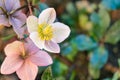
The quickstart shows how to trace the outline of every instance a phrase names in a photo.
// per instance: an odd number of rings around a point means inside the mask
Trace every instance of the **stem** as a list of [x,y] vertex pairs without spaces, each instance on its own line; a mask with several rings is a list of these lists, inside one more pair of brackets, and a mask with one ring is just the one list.
[[113,73],[117,72],[118,70],[120,73],[120,69],[111,65],[112,64],[106,64],[104,68],[104,69]]
[[0,8],[3,12],[6,16],[7,14],[7,13],[1,6]]
[[22,9],[27,7],[29,5],[25,5],[17,9],[12,11],[12,12],[9,13],[12,14]]
[[2,38],[3,41],[6,41],[10,39],[15,36],[17,35],[14,34],[12,34],[8,36]]
[[33,15],[31,7],[30,0],[27,0],[28,6],[30,13],[30,15]]
[[36,1],[34,0],[32,0],[32,4],[34,5]]

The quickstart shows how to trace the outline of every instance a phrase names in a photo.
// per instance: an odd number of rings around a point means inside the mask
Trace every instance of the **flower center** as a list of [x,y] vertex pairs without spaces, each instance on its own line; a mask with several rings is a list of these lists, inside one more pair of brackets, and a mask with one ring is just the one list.
[[23,51],[22,51],[20,56],[22,59],[26,59],[28,56],[27,52],[26,52],[24,48]]
[[51,39],[53,36],[53,28],[51,27],[52,26],[46,23],[42,23],[44,24],[40,24],[38,27],[38,33],[41,40],[51,40]]

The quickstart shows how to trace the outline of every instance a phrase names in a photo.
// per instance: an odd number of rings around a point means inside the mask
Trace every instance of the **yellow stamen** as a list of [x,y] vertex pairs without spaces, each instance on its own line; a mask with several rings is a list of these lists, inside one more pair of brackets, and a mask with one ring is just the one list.
[[38,27],[38,30],[39,36],[41,40],[51,40],[51,39],[53,36],[53,30],[51,26],[51,25],[44,23],[42,25],[41,23]]
[[23,43],[20,48],[21,48],[22,52],[21,51],[21,56],[23,59],[27,59],[25,58],[29,55],[26,54],[25,48]]

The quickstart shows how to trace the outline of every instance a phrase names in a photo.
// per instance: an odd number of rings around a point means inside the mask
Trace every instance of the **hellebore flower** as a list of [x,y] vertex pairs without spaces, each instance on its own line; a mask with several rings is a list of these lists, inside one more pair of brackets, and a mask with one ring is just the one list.
[[10,25],[12,25],[14,30],[18,36],[18,37],[23,38],[23,35],[25,31],[25,27],[21,27],[25,24],[26,20],[26,15],[22,13],[22,11],[21,10],[17,11],[14,10],[18,10],[16,9],[20,8],[20,4],[19,0],[0,0],[0,25],[2,25],[10,27]]
[[1,66],[1,73],[4,74],[10,74],[16,72],[18,76],[21,80],[35,80],[36,74],[37,76],[38,68],[37,66],[47,66],[51,64],[52,64],[52,60],[48,53],[45,52],[40,50],[35,45],[29,41],[27,42],[29,43],[24,43],[19,41],[15,41],[9,44],[5,47],[5,51],[6,57],[4,61]]
[[38,18],[34,16],[30,16],[27,18],[27,22],[28,32],[30,33],[30,37],[33,42],[35,43],[35,45],[41,49],[44,49],[50,52],[57,53],[61,52],[60,51],[60,48],[58,44],[56,43],[59,43],[63,41],[69,36],[70,32],[70,28],[66,25],[62,23],[58,22],[52,23],[54,22],[56,17],[56,13],[54,9],[53,8],[50,8],[43,10],[39,16],[39,20]]

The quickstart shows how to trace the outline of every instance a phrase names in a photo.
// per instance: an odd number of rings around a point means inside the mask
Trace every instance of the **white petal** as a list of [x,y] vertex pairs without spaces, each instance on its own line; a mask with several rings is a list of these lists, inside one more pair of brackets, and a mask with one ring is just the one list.
[[44,47],[44,41],[40,40],[39,36],[37,32],[32,32],[31,34],[30,32],[30,37],[33,42],[38,48],[43,49]]
[[58,44],[52,41],[45,41],[45,44],[44,49],[50,52],[55,53],[59,53],[60,52],[60,48]]
[[38,21],[37,17],[33,16],[29,16],[27,19],[27,26],[28,30],[30,33],[36,31],[37,31],[38,25]]
[[44,23],[48,23],[49,24],[54,22],[56,17],[56,13],[54,9],[55,8],[50,8],[43,10],[39,16],[39,24]]
[[65,40],[70,34],[70,28],[66,25],[62,23],[57,22],[53,24],[52,23],[53,31],[54,31],[53,34],[53,39],[51,39],[57,43],[59,43]]

